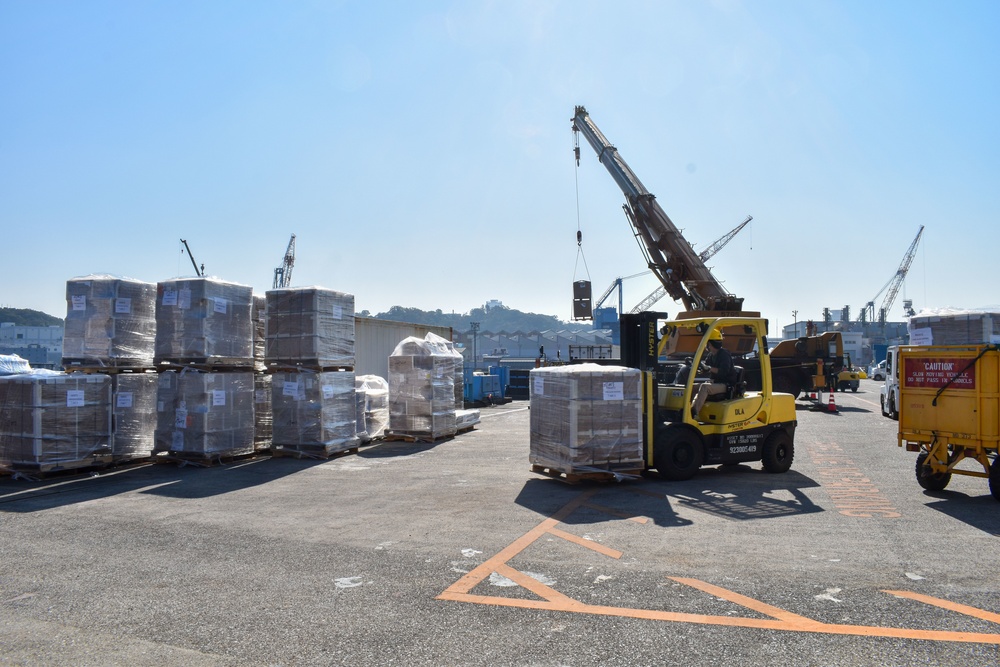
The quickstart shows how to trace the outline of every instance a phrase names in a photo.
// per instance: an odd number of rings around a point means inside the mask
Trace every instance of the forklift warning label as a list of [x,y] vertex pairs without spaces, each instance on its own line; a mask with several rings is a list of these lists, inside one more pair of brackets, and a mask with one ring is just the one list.
[[917,358],[904,358],[904,382],[906,387],[915,388],[940,388],[946,385],[950,388],[974,390],[976,386],[975,364],[970,364],[970,358]]

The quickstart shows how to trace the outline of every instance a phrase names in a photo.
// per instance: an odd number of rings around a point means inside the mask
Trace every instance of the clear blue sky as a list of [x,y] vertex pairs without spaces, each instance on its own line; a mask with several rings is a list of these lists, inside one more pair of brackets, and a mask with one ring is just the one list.
[[[0,205],[4,265],[0,304],[65,316],[65,280],[90,273],[110,273],[154,282],[193,273],[178,240],[184,237],[209,274],[266,291],[292,232],[298,236],[293,283],[353,292],[358,310],[383,311],[394,305],[465,312],[493,298],[519,310],[571,317],[571,281],[590,277],[598,294],[617,276],[643,271],[645,264],[621,210],[622,195],[586,143],[579,170],[572,157],[573,105],[581,104],[698,250],[752,214],[755,222],[709,263],[727,287],[778,325],[821,316],[823,307],[859,309],[892,277],[921,223],[927,230],[891,319],[901,319],[904,296],[920,308],[982,308],[999,304],[1000,124],[998,120],[1000,2],[622,1],[428,2],[223,1],[0,1]],[[651,276],[625,281],[626,308],[637,302],[657,285]],[[586,262],[577,263],[578,223]]]

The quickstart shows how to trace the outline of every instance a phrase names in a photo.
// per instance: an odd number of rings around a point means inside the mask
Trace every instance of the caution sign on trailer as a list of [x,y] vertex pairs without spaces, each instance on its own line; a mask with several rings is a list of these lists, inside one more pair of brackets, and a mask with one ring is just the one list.
[[970,364],[970,359],[961,357],[949,358],[934,357],[930,358],[917,358],[905,357],[903,369],[904,376],[903,381],[906,387],[913,388],[941,388],[949,384],[949,388],[976,390],[976,369],[975,364]]

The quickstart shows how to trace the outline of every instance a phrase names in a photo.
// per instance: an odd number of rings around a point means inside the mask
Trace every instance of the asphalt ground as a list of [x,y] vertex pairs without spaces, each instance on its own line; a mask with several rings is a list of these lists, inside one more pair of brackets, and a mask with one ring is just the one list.
[[705,469],[689,482],[667,482],[651,477],[607,483],[566,484],[530,472],[527,402],[486,409],[474,431],[437,443],[382,442],[330,461],[261,458],[209,468],[141,464],[92,476],[79,474],[33,482],[0,477],[0,664],[5,665],[822,665],[1000,665],[1000,507],[982,478],[956,476],[943,493],[924,492],[914,480],[915,455],[896,447],[896,422],[879,415],[877,383],[863,379],[859,393],[836,393],[838,412],[814,411],[799,401],[795,463],[785,475],[764,474],[759,464]]

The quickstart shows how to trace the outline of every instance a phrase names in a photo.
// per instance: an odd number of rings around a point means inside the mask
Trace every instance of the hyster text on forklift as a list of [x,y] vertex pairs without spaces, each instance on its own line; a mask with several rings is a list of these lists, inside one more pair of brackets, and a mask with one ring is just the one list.
[[[643,437],[646,465],[667,480],[690,479],[702,465],[730,465],[761,460],[765,472],[785,473],[793,462],[796,421],[795,400],[790,394],[773,392],[766,338],[767,320],[753,317],[695,317],[671,320],[663,313],[624,314],[620,320],[622,364],[643,371]],[[722,332],[723,346],[735,356],[756,349],[762,370],[762,387],[756,391],[747,391],[742,368],[737,366],[736,381],[727,387],[726,393],[711,397],[697,415],[691,415],[692,401],[700,383],[709,379],[701,369],[707,345],[714,332]]]

